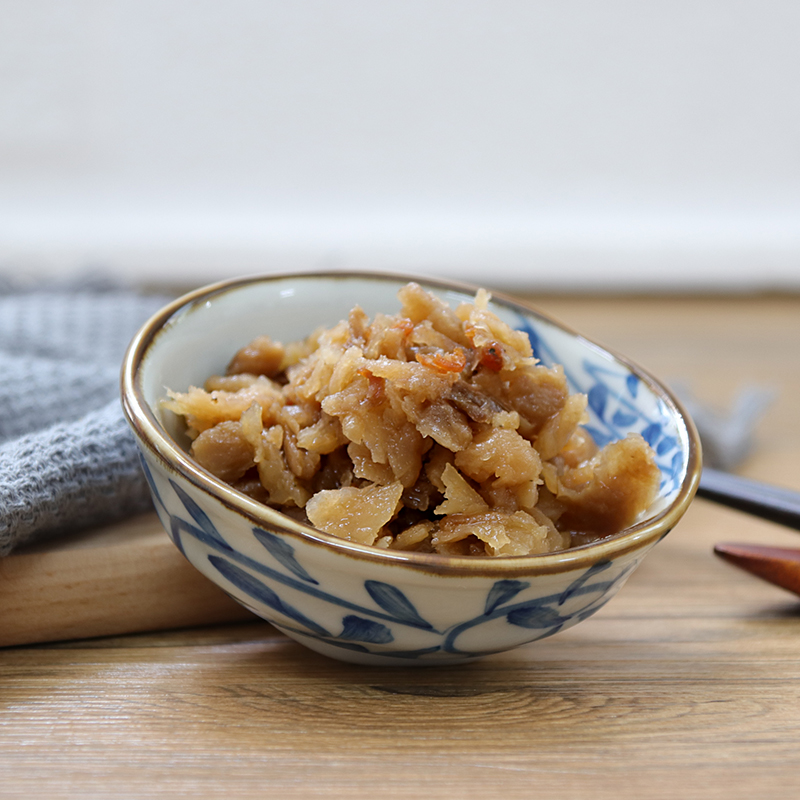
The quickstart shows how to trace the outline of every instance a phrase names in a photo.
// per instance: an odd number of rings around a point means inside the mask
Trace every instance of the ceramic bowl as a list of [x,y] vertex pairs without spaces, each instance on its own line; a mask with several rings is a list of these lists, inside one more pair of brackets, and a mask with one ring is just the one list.
[[123,407],[141,449],[142,463],[160,519],[175,545],[194,566],[236,600],[309,648],[339,659],[374,664],[446,664],[478,658],[547,637],[590,617],[620,589],[650,549],[678,522],[694,495],[700,473],[700,450],[695,429],[669,391],[640,368],[532,309],[498,296],[492,299],[492,310],[511,325],[528,333],[536,356],[547,365],[562,363],[572,389],[588,394],[591,432],[599,444],[639,431],[654,448],[663,479],[657,501],[638,523],[608,540],[553,554],[521,557],[457,557],[383,550],[347,542],[299,523],[240,494],[192,462],[179,419],[158,407],[167,387],[181,392],[222,371],[235,350],[261,333],[285,342],[302,338],[320,325],[330,326],[346,317],[353,305],[360,304],[368,314],[398,311],[397,290],[412,278],[451,304],[473,300],[475,288],[403,275],[336,273],[259,276],[217,284],[194,292],[170,304],[145,324],[129,346],[122,371]]

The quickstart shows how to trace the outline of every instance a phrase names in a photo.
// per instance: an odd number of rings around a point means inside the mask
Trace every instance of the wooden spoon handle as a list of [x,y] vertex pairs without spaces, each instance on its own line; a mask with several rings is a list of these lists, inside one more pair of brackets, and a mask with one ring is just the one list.
[[733,543],[718,543],[714,549],[715,554],[729,562],[773,584],[800,595],[800,550]]

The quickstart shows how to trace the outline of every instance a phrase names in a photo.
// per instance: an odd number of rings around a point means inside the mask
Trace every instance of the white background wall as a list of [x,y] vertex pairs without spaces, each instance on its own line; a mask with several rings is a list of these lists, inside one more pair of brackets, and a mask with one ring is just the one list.
[[800,2],[790,0],[214,0],[0,0],[0,270],[44,276],[95,264],[146,280],[207,280],[268,269],[338,267],[409,269],[522,288],[800,288]]

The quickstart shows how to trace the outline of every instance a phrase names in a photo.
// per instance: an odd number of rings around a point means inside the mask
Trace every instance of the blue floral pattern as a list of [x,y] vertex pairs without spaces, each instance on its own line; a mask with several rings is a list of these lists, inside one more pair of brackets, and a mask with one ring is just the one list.
[[[441,629],[423,615],[409,596],[395,585],[374,579],[362,580],[364,595],[371,604],[354,602],[325,587],[325,575],[315,575],[303,565],[293,544],[275,533],[259,527],[250,527],[251,544],[258,543],[258,559],[231,545],[194,500],[175,480],[157,481],[145,460],[141,460],[160,518],[175,545],[200,568],[212,577],[238,601],[300,641],[311,638],[343,650],[414,661],[442,658],[475,658],[505,649],[481,647],[480,626],[500,624],[520,629],[515,644],[542,639],[586,618],[601,608],[636,565],[636,561],[617,569],[612,561],[603,561],[582,572],[564,591],[537,597],[530,580],[497,580],[489,586],[481,613]],[[404,649],[396,644],[408,630],[416,631],[420,647]],[[313,619],[309,610],[311,606],[326,612]],[[304,610],[299,609],[297,597],[304,603]]]

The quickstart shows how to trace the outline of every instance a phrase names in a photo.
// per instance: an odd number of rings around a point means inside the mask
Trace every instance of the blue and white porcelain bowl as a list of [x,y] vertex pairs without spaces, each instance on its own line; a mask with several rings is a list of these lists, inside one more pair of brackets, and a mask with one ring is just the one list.
[[669,391],[638,367],[537,312],[503,297],[494,297],[491,309],[507,322],[528,333],[536,355],[544,364],[562,363],[572,389],[588,394],[591,432],[600,445],[638,431],[652,444],[663,476],[658,500],[638,523],[610,539],[558,553],[523,557],[458,557],[384,550],[352,543],[308,527],[233,490],[192,461],[178,419],[158,406],[167,388],[182,391],[223,370],[234,351],[261,333],[285,342],[303,338],[313,329],[338,323],[358,303],[371,316],[379,311],[394,313],[398,308],[397,289],[413,279],[454,306],[475,296],[472,287],[397,275],[337,273],[274,275],[232,281],[200,289],[170,304],[145,324],[130,345],[123,367],[123,406],[141,448],[142,462],[160,519],[175,545],[196,568],[245,606],[309,648],[339,659],[370,664],[444,664],[466,661],[542,639],[590,617],[616,593],[651,548],[678,522],[694,495],[700,474],[700,450],[695,429]]

